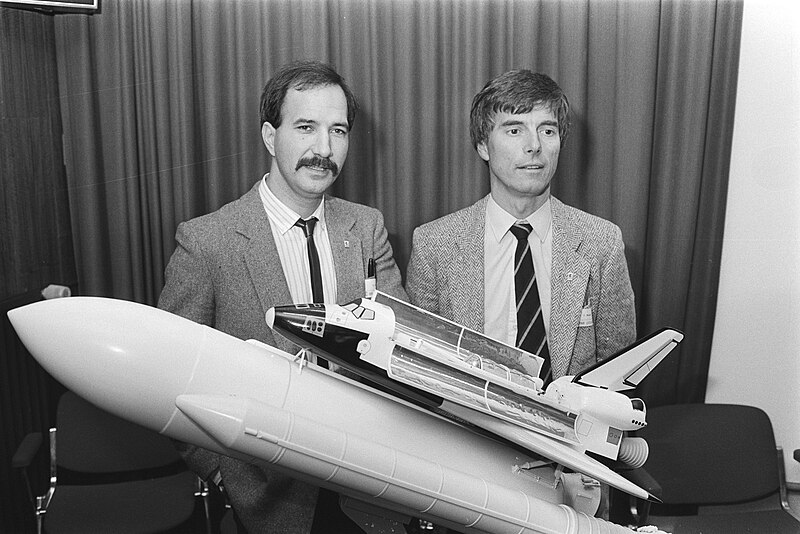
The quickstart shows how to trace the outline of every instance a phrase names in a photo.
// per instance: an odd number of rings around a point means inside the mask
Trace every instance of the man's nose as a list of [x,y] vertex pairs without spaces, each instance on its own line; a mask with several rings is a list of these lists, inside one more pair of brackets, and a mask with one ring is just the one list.
[[331,137],[329,132],[325,131],[321,131],[317,136],[316,141],[314,147],[314,153],[319,156],[328,158],[332,155],[331,142]]
[[538,153],[541,149],[541,143],[539,137],[538,132],[532,132],[527,135],[525,141],[525,149],[526,153]]

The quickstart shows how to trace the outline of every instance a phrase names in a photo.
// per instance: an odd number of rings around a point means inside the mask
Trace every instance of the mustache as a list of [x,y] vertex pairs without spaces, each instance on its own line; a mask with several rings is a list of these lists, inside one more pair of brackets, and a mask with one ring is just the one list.
[[295,170],[299,170],[302,166],[311,166],[331,170],[334,175],[338,175],[338,165],[333,161],[330,158],[318,156],[313,156],[300,159],[297,164]]

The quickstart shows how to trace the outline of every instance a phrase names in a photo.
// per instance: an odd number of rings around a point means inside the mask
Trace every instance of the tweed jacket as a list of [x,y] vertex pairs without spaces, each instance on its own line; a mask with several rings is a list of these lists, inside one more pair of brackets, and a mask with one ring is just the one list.
[[[274,335],[265,322],[265,312],[269,307],[293,303],[266,213],[259,195],[257,182],[249,192],[215,212],[180,224],[176,234],[177,247],[165,271],[166,282],[158,303],[161,308],[243,339],[255,339],[292,353],[298,350],[286,339]],[[270,469],[263,469],[193,446],[182,444],[178,447],[189,467],[205,479],[218,468],[228,495],[239,517],[250,532],[306,533],[310,530],[316,503],[317,488]],[[373,208],[326,196],[325,200],[325,219],[334,258],[337,286],[337,301],[345,303],[365,295],[364,281],[369,258],[375,259],[377,288],[407,301],[381,212]]]
[[[611,222],[566,205],[551,196],[552,224],[552,238],[551,305],[548,340],[554,379],[567,374],[571,375],[633,343],[636,339],[634,299],[620,229]],[[412,303],[483,333],[484,323],[484,236],[487,196],[470,206],[418,227],[413,234],[412,250],[407,272],[406,288]],[[592,325],[580,324],[584,307],[592,310]]]

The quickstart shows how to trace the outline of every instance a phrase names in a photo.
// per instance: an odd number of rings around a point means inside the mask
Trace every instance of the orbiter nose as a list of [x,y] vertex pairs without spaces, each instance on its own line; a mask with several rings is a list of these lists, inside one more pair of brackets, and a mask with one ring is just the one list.
[[268,309],[265,315],[266,324],[271,328],[273,328],[274,324],[275,316],[275,307],[270,307],[272,308]]

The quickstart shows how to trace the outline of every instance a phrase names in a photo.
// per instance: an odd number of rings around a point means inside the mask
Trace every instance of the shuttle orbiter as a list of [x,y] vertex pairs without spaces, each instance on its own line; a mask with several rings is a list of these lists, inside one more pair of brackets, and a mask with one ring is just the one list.
[[648,450],[645,440],[625,436],[625,432],[646,426],[646,410],[643,400],[627,397],[621,391],[634,389],[647,375],[683,338],[683,334],[673,329],[663,329],[575,376],[562,376],[545,387],[538,375],[541,364],[540,358],[377,291],[373,298],[362,298],[342,306],[316,304],[281,306],[267,311],[267,323],[274,329],[304,348],[401,395],[487,430],[555,462],[590,476],[639,497],[652,498],[647,492],[585,453],[591,452],[631,467],[641,467],[647,458]]

